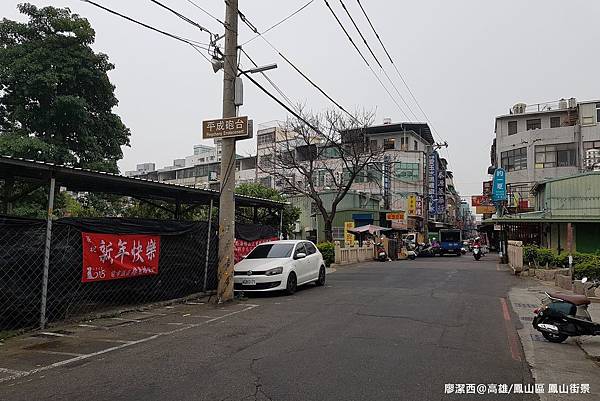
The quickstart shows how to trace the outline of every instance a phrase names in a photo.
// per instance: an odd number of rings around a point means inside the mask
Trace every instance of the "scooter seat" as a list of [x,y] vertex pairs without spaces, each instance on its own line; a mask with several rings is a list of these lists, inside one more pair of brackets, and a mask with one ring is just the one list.
[[548,293],[549,296],[553,298],[557,298],[571,303],[575,305],[589,305],[591,302],[587,296],[583,295],[572,295],[560,293]]

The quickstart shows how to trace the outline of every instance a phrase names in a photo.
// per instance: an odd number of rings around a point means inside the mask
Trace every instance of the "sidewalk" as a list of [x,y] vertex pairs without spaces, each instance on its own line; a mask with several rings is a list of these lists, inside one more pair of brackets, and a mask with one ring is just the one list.
[[[517,329],[523,348],[526,359],[530,367],[535,381],[547,385],[551,383],[562,384],[590,384],[591,394],[579,394],[576,400],[599,400],[600,388],[600,369],[596,362],[600,354],[600,339],[596,337],[569,338],[562,344],[556,344],[546,341],[541,334],[531,325],[534,315],[534,309],[540,306],[542,301],[545,297],[544,291],[570,293],[572,292],[556,287],[553,282],[543,282],[533,278],[523,277],[523,286],[515,287],[509,292],[508,297],[514,312],[518,317],[518,325]],[[573,400],[573,394],[540,394],[540,400]],[[597,321],[600,317],[600,304],[591,304],[589,309],[593,319]]]

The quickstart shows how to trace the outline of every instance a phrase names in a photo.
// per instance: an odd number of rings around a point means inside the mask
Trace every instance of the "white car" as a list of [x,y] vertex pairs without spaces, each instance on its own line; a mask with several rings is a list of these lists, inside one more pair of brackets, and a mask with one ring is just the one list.
[[289,294],[293,294],[299,285],[314,282],[321,287],[325,284],[326,270],[322,255],[312,242],[303,240],[282,240],[263,243],[257,246],[242,260],[235,265],[234,278],[234,290],[239,291],[271,291],[284,290]]

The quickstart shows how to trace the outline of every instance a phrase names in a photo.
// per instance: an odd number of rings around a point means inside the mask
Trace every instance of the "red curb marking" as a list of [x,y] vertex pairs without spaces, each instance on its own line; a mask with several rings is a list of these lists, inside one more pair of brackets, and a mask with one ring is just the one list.
[[500,301],[503,313],[508,340],[508,343],[511,354],[513,360],[517,361],[521,361],[520,351],[515,333],[512,328],[511,319],[507,303],[505,298],[500,298]]

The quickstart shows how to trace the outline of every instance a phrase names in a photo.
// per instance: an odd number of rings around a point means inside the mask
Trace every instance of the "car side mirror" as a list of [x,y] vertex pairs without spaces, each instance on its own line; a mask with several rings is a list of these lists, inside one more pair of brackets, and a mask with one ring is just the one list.
[[301,252],[299,253],[297,253],[295,259],[302,259],[306,257],[306,254]]

